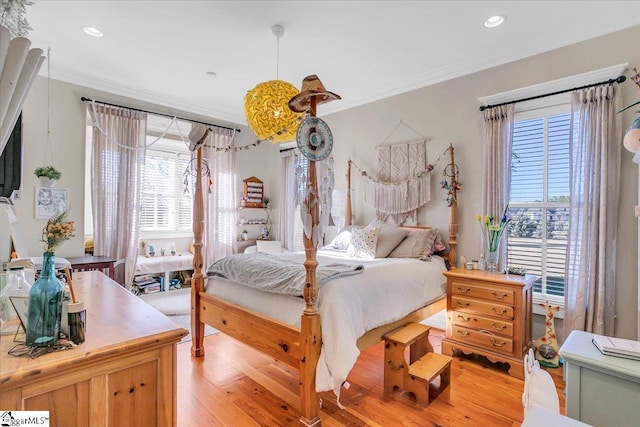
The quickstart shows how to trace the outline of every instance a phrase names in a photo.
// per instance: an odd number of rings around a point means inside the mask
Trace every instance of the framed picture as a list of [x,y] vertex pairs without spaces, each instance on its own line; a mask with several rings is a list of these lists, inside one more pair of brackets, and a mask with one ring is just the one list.
[[68,189],[60,189],[45,187],[36,187],[35,198],[35,219],[47,219],[66,210],[68,206]]
[[19,318],[20,324],[25,332],[27,329],[28,312],[29,298],[27,297],[22,297],[10,296],[9,299]]

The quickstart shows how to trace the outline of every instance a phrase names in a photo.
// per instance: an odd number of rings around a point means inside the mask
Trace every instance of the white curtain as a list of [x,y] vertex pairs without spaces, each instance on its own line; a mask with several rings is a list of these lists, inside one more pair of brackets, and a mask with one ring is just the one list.
[[279,225],[278,231],[279,233],[279,238],[283,243],[284,249],[293,250],[294,244],[294,225],[296,205],[296,169],[297,157],[296,150],[281,151],[281,173],[280,194]]
[[203,158],[207,165],[211,175],[202,177],[205,214],[205,226],[203,240],[205,250],[204,257],[204,271],[216,260],[235,253],[236,246],[237,202],[236,179],[236,151],[233,147],[235,134],[234,130],[215,127],[210,127],[210,131],[204,143],[203,150]]
[[94,240],[94,254],[106,256],[116,259],[115,277],[117,281],[129,287],[132,283],[138,252],[138,229],[140,201],[141,173],[145,157],[144,147],[146,138],[146,114],[124,108],[102,105],[88,104],[88,110],[93,122],[93,133],[91,175],[92,203]]
[[[513,104],[493,107],[484,110],[484,133],[482,189],[482,215],[491,215],[497,218],[501,218],[505,208],[508,204],[509,200],[511,172],[511,162],[515,105]],[[501,244],[498,268],[502,270],[506,264],[507,244]],[[486,253],[484,235],[481,244],[481,253]]]
[[570,161],[570,225],[567,255],[565,301],[565,337],[573,330],[580,330],[607,335],[614,335],[615,294],[615,253],[616,245],[621,153],[621,121],[616,112],[620,107],[619,96],[615,87],[609,84],[572,93],[572,111]]

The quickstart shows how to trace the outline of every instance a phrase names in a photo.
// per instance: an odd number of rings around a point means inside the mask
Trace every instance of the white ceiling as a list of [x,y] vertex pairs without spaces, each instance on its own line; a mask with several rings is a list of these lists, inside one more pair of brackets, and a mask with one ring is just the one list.
[[[277,78],[277,38],[270,32],[273,24],[285,26],[285,36],[280,39],[279,78],[299,87],[304,76],[317,73],[327,89],[341,95],[343,100],[320,106],[320,114],[346,109],[629,27],[640,24],[640,1],[148,1],[71,1],[35,0],[35,4],[27,7],[27,18],[33,30],[28,34],[34,46],[50,50],[50,77],[57,79],[244,125],[243,98],[258,83]],[[505,23],[496,29],[485,29],[481,23],[493,14],[507,15]],[[98,27],[106,35],[102,38],[92,38],[83,33],[82,26]],[[217,72],[215,79],[205,75],[207,71]],[[39,74],[47,76],[46,62]]]

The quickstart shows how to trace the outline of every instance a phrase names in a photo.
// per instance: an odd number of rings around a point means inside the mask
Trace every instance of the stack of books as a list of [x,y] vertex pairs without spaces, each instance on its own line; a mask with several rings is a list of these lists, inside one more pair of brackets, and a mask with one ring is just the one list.
[[138,276],[134,278],[134,282],[135,286],[138,290],[138,293],[143,294],[147,294],[159,292],[163,289],[162,288],[161,283],[158,282],[155,277],[148,275],[144,275],[142,276]]
[[605,355],[626,358],[636,360],[640,360],[640,341],[631,340],[594,334],[592,340],[593,344],[597,347],[600,352]]

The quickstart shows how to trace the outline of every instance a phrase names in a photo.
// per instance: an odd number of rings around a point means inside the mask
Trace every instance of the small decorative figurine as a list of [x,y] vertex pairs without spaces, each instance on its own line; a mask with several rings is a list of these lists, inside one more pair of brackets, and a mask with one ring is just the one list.
[[560,306],[553,306],[547,302],[538,304],[542,307],[546,309],[545,326],[545,335],[536,340],[534,344],[535,356],[541,365],[548,367],[555,368],[559,367],[558,345],[554,325],[554,314],[560,310]]

